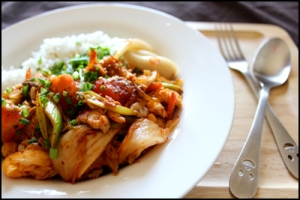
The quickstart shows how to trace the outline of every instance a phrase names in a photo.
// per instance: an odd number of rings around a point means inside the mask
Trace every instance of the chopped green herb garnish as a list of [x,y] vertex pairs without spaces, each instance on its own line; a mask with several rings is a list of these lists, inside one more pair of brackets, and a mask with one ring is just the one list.
[[31,122],[29,120],[24,118],[20,118],[19,123],[25,125],[27,125]]
[[67,113],[69,116],[73,116],[75,114],[75,110],[73,109],[69,109],[68,111],[67,109]]
[[27,142],[29,144],[33,143],[37,143],[38,139],[37,141],[37,138],[33,137],[32,139],[28,139]]
[[35,129],[37,130],[37,132],[41,133],[40,127],[39,124],[38,124]]
[[80,101],[79,99],[78,104],[80,106],[84,105],[84,103],[81,99]]
[[69,61],[69,64],[71,64],[73,69],[75,70],[76,69],[80,66],[82,69],[82,66],[87,66],[89,59],[89,58],[90,57],[86,56],[79,57],[81,56],[73,58],[72,57]]
[[2,106],[5,106],[6,105],[6,101],[3,97],[2,99]]
[[93,82],[97,80],[99,76],[98,70],[96,71],[92,71],[86,72],[83,74],[84,78],[85,81],[89,82]]
[[70,121],[70,124],[74,126],[74,125],[78,124],[77,123],[76,119],[74,119]]
[[87,91],[91,90],[93,86],[91,83],[84,83],[83,86],[83,90],[84,92]]
[[51,159],[55,159],[57,157],[58,153],[58,149],[56,148],[50,148],[49,155],[49,156]]
[[63,91],[63,96],[67,96],[68,95],[67,91]]
[[49,68],[52,73],[52,74],[57,75],[59,75],[63,73],[67,68],[64,62],[63,61],[59,61],[57,62],[50,68]]
[[45,96],[44,95],[40,95],[40,98],[41,102],[43,105],[44,106],[48,103],[49,99]]
[[107,88],[103,85],[101,85],[100,88],[101,91],[105,91],[106,89]]
[[27,116],[28,118],[29,113],[26,107],[24,108],[23,108],[21,112],[22,116],[26,118]]
[[71,98],[67,96],[66,97],[66,101],[68,105],[71,105],[72,103]]
[[53,99],[54,93],[55,92],[48,92],[48,97],[52,97]]
[[9,94],[11,93],[12,89],[9,87],[6,88],[6,93]]
[[41,63],[42,65],[42,59],[41,57],[38,61],[39,66]]
[[57,104],[60,100],[61,97],[59,93],[55,94],[53,97],[53,101]]
[[72,75],[72,76],[74,80],[78,80],[80,78],[79,75],[78,71],[75,71]]
[[48,92],[48,90],[42,87],[40,93],[42,95],[46,95]]
[[29,97],[29,86],[28,85],[24,85],[23,89],[22,93],[23,91],[23,94],[26,98]]
[[23,131],[23,129],[20,129],[16,130],[16,135],[20,135]]
[[48,138],[44,139],[45,148],[48,149],[52,148],[51,147],[50,142]]
[[42,72],[43,75],[46,76],[47,76],[52,74],[51,70],[45,69],[43,69]]
[[51,82],[47,80],[40,78],[38,78],[38,82],[42,84],[44,87],[48,89],[49,87],[50,89],[51,83]]
[[140,72],[138,68],[136,68],[138,67],[134,68],[134,73],[139,74]]

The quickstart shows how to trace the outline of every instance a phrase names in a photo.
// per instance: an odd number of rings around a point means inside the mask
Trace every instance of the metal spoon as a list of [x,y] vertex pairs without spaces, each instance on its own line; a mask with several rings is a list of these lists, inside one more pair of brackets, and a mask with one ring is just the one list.
[[255,61],[253,65],[253,74],[261,86],[258,104],[254,119],[248,137],[238,158],[234,166],[229,183],[230,190],[233,195],[238,198],[252,198],[256,194],[258,186],[260,165],[260,155],[261,143],[262,129],[265,115],[265,111],[268,100],[270,89],[282,84],[287,80],[291,70],[290,59],[290,52],[288,47],[284,41],[278,38],[273,38],[262,44],[259,51],[255,56]]

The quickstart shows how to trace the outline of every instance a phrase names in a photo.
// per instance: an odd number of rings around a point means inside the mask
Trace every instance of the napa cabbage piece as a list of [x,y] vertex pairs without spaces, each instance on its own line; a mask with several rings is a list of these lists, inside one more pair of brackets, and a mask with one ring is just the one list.
[[62,177],[65,182],[69,182],[74,183],[81,178],[84,173],[89,167],[103,152],[108,144],[112,139],[117,132],[118,132],[119,128],[109,130],[108,132],[104,133],[98,130],[92,129],[91,127],[84,125],[77,125],[79,126],[74,126],[71,130],[64,134],[60,137],[57,144],[58,152],[57,158],[52,160],[53,165],[58,174]]
[[141,155],[142,151],[152,146],[157,144],[164,143],[167,139],[173,129],[179,121],[178,119],[170,120],[167,123],[165,128],[161,128],[158,124],[146,118],[140,118],[135,121],[130,127],[127,134],[121,144],[118,150],[119,156],[119,163],[122,164],[127,163],[132,164],[135,159]]

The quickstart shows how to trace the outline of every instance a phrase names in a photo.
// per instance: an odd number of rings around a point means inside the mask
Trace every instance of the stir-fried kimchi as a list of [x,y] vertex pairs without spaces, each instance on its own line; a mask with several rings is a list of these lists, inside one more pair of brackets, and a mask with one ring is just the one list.
[[[29,177],[36,179],[48,179],[54,177],[60,177],[66,182],[74,183],[81,180],[97,178],[107,171],[112,172],[115,176],[121,167],[130,165],[156,145],[166,142],[172,131],[179,122],[178,110],[182,107],[182,88],[183,80],[176,77],[176,68],[172,61],[154,53],[150,45],[141,39],[128,39],[116,52],[111,55],[106,47],[91,47],[84,55],[75,55],[68,63],[58,62],[49,69],[42,69],[34,73],[29,68],[19,84],[6,89],[2,94],[2,169],[6,176],[14,178]],[[70,71],[67,65],[72,66]]]

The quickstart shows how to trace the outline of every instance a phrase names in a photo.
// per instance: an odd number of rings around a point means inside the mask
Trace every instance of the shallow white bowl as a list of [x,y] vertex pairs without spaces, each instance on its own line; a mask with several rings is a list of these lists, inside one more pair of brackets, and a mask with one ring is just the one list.
[[187,193],[201,180],[211,167],[221,152],[229,135],[233,121],[235,100],[233,83],[226,63],[218,52],[203,35],[187,26],[183,21],[162,12],[142,7],[109,3],[70,7],[51,11],[26,20],[2,30],[2,66],[7,70],[11,65],[18,66],[25,60],[30,57],[32,51],[37,51],[44,38],[92,32],[99,30],[103,31],[112,37],[139,38],[144,40],[151,44],[157,53],[173,60],[178,67],[178,74],[184,81],[183,108],[180,114],[180,122],[166,143],[157,146],[136,163],[120,170],[117,176],[109,174],[96,179],[72,184],[56,180],[47,180],[39,181],[31,179],[11,179],[2,174],[2,197],[29,198],[135,198],[181,198]]

